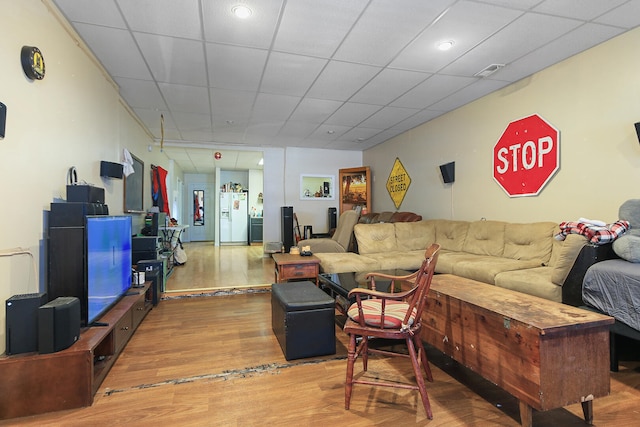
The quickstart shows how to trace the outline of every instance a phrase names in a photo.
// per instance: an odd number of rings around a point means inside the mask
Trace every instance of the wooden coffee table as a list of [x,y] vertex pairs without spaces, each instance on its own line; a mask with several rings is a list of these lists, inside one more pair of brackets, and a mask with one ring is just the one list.
[[278,283],[285,282],[292,279],[313,279],[318,287],[318,282],[319,266],[320,260],[315,255],[307,256],[295,255],[284,253],[276,253],[272,255],[275,263],[275,282]]
[[609,395],[610,389],[609,360],[609,326],[615,322],[613,318],[571,306],[455,276],[445,274],[434,276],[422,320],[422,339],[428,343],[519,399],[521,425],[529,427],[532,423],[532,409],[544,411],[578,403],[582,404],[585,419],[590,425],[593,420],[593,398]]

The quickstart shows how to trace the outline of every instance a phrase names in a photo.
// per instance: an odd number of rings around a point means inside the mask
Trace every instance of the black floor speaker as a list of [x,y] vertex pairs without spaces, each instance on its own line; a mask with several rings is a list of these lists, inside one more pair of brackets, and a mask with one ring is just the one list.
[[281,206],[281,239],[286,253],[288,253],[290,249],[295,243],[294,239],[293,226],[293,206]]
[[52,353],[68,348],[79,339],[80,333],[80,303],[78,298],[74,297],[59,297],[54,300],[38,308],[38,344],[39,353],[43,354]]
[[31,294],[15,295],[6,300],[6,355],[33,352],[38,351],[38,308],[47,302],[47,293],[33,293]]

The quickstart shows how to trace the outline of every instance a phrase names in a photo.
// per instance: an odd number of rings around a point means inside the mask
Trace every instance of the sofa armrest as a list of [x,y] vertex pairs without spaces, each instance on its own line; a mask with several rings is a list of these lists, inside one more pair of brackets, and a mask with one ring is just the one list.
[[589,244],[583,247],[575,261],[564,282],[562,288],[562,302],[569,305],[576,306],[583,306],[582,293],[582,286],[584,277],[588,268],[598,262],[610,259],[619,258],[613,250],[612,242],[602,245],[597,245]]
[[302,240],[297,244],[301,248],[304,246],[310,246],[311,253],[343,253],[347,250],[343,247],[336,241],[330,238],[313,238],[311,239]]

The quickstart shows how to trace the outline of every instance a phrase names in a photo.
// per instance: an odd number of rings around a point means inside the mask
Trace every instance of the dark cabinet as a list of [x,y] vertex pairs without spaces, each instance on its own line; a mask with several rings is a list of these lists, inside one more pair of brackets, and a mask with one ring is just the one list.
[[249,217],[249,244],[256,242],[263,242],[263,217]]

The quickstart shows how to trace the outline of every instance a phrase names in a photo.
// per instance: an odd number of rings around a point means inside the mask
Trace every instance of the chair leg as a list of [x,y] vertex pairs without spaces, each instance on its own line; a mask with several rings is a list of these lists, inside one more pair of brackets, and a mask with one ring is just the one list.
[[407,346],[412,364],[418,387],[422,401],[428,419],[433,419],[432,413],[424,379],[419,364],[413,340],[411,337],[407,337],[406,340]]
[[418,349],[418,353],[420,357],[421,362],[426,375],[426,377],[429,382],[433,382],[433,378],[428,359],[421,339],[419,334],[413,336],[414,343]]
[[368,347],[368,337],[364,336],[363,335],[362,340],[362,341],[360,345],[358,353],[361,357],[363,362],[363,370],[366,371],[368,370],[368,354],[369,356]]
[[350,338],[348,350],[348,356],[346,377],[345,390],[345,409],[348,410],[350,406],[350,401],[352,392],[353,384],[353,375],[354,365],[356,357],[356,334],[350,334],[349,336]]

